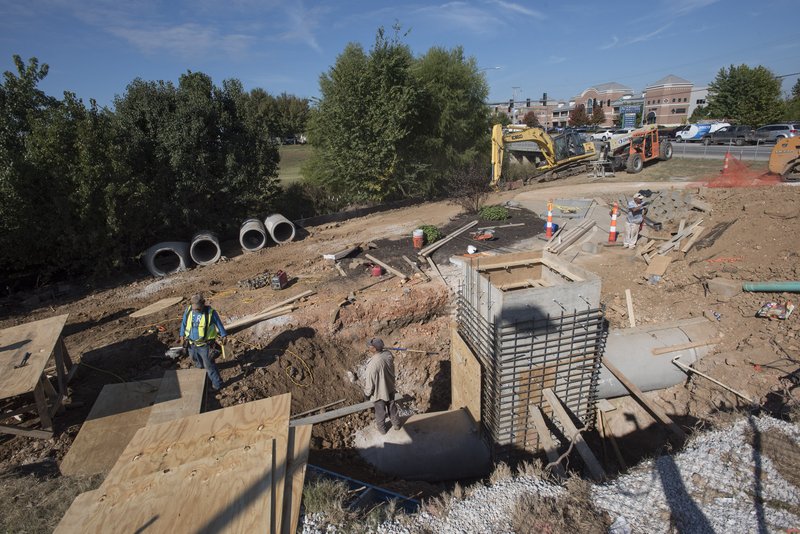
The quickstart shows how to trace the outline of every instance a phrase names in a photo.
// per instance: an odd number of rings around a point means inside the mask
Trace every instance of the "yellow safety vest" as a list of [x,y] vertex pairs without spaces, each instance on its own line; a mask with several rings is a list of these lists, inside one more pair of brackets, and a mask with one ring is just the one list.
[[[198,343],[212,340],[216,338],[218,333],[216,326],[211,320],[214,310],[209,306],[201,316],[197,329],[199,340],[192,340],[197,344],[201,345],[205,343]],[[192,327],[192,309],[190,305],[187,309],[187,318],[184,333],[184,338],[189,339]]]

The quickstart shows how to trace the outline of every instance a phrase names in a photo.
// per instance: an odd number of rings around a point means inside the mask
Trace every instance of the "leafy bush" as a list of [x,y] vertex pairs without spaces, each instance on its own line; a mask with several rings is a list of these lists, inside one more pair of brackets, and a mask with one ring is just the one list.
[[430,244],[442,238],[442,234],[439,229],[435,226],[431,225],[424,225],[419,228],[423,230],[425,238],[425,243]]
[[484,206],[479,213],[481,219],[491,221],[499,221],[504,220],[509,218],[508,209],[502,206],[496,205],[492,205],[488,206]]

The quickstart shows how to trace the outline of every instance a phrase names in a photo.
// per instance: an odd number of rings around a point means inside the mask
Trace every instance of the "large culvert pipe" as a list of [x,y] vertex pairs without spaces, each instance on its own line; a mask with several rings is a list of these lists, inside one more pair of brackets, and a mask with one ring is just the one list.
[[295,227],[291,221],[279,214],[271,214],[265,220],[265,226],[271,237],[277,244],[281,244],[292,241],[295,236]]
[[258,219],[252,218],[244,221],[240,228],[239,240],[243,250],[246,252],[254,252],[259,250],[265,246],[267,241],[267,231],[263,222]]
[[[609,331],[603,359],[609,361],[643,392],[666,388],[686,381],[687,374],[671,363],[673,358],[680,355],[680,361],[686,365],[691,365],[706,355],[713,347],[713,342],[717,341],[716,326],[706,318],[699,318],[679,321],[661,325],[653,325]],[[628,391],[605,367],[601,367],[598,383],[598,398],[609,398],[628,395]],[[666,350],[670,348],[679,349],[654,356],[653,349]],[[699,344],[707,340],[709,344],[680,349],[682,346]]]
[[144,263],[149,272],[154,276],[161,277],[181,271],[186,270],[190,259],[189,248],[191,244],[184,242],[163,242],[152,246],[144,252]]
[[203,266],[212,264],[218,261],[221,256],[221,248],[217,237],[213,233],[206,231],[196,233],[192,240],[190,250],[190,255],[192,260],[199,265]]

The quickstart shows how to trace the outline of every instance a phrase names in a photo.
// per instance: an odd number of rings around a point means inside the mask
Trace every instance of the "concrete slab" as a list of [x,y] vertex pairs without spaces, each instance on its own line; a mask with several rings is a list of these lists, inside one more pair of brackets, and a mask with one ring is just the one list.
[[411,415],[400,430],[389,430],[386,435],[380,435],[372,424],[356,433],[355,446],[366,461],[385,473],[412,480],[440,481],[479,477],[489,474],[490,466],[490,454],[467,413],[462,410]]

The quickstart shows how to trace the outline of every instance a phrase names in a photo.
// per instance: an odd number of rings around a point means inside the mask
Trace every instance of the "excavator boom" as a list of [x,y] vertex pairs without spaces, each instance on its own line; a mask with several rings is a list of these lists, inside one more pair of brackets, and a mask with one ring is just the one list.
[[502,125],[496,124],[492,129],[492,176],[490,184],[495,189],[501,177],[504,152],[507,144],[522,142],[534,142],[540,150],[544,161],[537,166],[537,171],[548,172],[563,168],[580,161],[592,159],[597,155],[592,142],[583,142],[578,133],[574,132],[569,132],[552,137],[540,128],[533,128],[513,126],[504,134]]

